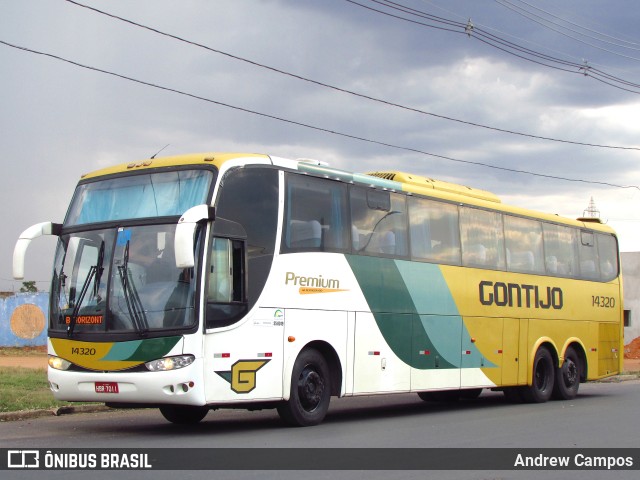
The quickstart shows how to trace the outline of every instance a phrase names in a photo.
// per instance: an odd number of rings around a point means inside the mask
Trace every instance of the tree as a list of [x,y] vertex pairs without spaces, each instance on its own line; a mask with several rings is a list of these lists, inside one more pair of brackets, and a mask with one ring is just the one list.
[[21,284],[23,285],[20,289],[21,294],[22,293],[35,293],[38,291],[36,286],[36,282],[34,281],[25,281]]

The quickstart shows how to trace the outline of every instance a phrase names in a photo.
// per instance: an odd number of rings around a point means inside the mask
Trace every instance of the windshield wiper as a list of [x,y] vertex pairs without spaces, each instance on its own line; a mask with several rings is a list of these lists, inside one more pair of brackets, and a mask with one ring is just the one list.
[[138,333],[142,336],[146,336],[149,329],[148,321],[143,306],[128,268],[129,254],[129,241],[127,241],[124,252],[123,265],[118,266],[118,270],[125,300],[133,325]]
[[103,266],[105,249],[105,243],[103,239],[100,247],[97,261],[96,265],[96,269],[94,287],[93,295],[96,297],[96,302],[99,303],[101,299],[98,296],[99,288],[101,280],[102,274],[104,270]]
[[[103,267],[105,244],[102,240],[96,265],[90,267],[88,274],[82,286],[80,294],[72,312],[67,329],[67,336],[71,337],[77,323],[77,319],[79,315],[79,311],[82,305],[85,296],[93,279],[95,278],[93,289],[93,296],[97,298],[101,276],[104,269]],[[61,271],[60,276],[61,284],[64,286],[66,275]]]
[[96,274],[97,266],[91,266],[89,270],[88,274],[82,286],[80,294],[72,312],[67,330],[67,336],[72,337],[79,313],[80,308],[93,278]]

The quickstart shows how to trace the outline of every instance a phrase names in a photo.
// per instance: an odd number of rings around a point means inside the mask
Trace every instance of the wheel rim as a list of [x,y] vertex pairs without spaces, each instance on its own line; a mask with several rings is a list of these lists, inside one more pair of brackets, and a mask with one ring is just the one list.
[[324,380],[320,374],[311,366],[307,366],[303,370],[300,375],[298,382],[298,395],[301,405],[305,411],[310,412],[314,411],[320,404],[324,395],[325,385]]
[[563,367],[563,379],[566,386],[571,387],[575,385],[578,381],[578,368],[576,363],[571,359],[567,358]]

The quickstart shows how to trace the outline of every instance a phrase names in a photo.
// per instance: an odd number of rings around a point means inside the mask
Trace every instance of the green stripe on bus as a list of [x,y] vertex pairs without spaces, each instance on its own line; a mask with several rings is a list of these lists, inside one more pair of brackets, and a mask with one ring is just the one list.
[[[383,258],[347,255],[346,257],[356,277],[370,309],[385,340],[396,356],[411,367],[419,369],[434,368],[433,359],[437,357],[441,357],[437,368],[458,368],[460,361],[453,363],[445,358],[457,358],[451,354],[444,355],[439,351],[440,347],[432,342],[418,313],[412,297],[403,277],[394,260]],[[430,356],[418,355],[418,351],[430,351]],[[458,357],[460,350],[458,346]]]
[[416,369],[447,368],[462,368],[462,342],[466,345],[465,351],[464,368],[495,367],[492,363],[488,362],[472,342],[447,284],[438,265],[364,256],[346,255],[347,259],[358,282],[380,331],[391,349],[402,361]]
[[107,355],[100,360],[105,361],[140,361],[142,362],[164,357],[181,339],[180,335],[172,337],[165,337],[149,339],[115,343]]

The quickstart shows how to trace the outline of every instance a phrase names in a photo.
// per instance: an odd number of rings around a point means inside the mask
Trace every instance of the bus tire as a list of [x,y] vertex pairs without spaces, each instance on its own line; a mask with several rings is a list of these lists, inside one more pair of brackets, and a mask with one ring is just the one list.
[[556,367],[555,367],[553,357],[546,347],[540,347],[536,353],[533,365],[533,380],[531,386],[522,387],[520,391],[523,400],[527,403],[543,403],[550,399],[553,392]]
[[206,407],[201,407],[177,405],[168,405],[162,406],[159,409],[164,418],[170,422],[175,424],[186,425],[191,425],[199,423],[207,414],[210,408]]
[[579,388],[580,380],[582,375],[581,362],[577,353],[573,347],[568,347],[565,353],[564,363],[561,367],[556,369],[555,382],[553,392],[553,398],[561,400],[570,400],[576,397]]
[[289,425],[302,427],[316,425],[322,422],[328,410],[331,393],[330,371],[326,360],[316,349],[306,349],[301,352],[295,362],[292,373],[290,396],[289,400],[277,406],[278,415]]

